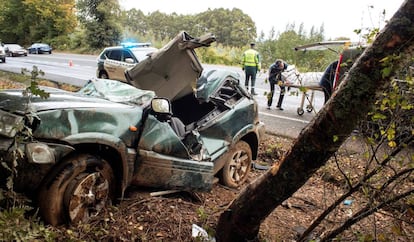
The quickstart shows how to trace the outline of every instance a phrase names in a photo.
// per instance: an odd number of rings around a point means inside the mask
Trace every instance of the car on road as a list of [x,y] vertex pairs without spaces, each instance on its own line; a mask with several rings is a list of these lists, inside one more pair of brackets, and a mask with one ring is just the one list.
[[157,48],[152,47],[150,43],[123,43],[119,46],[108,47],[103,50],[99,55],[97,59],[97,67],[96,76],[99,78],[118,80],[125,82],[126,80],[125,75],[125,71],[129,68],[131,68],[157,50]]
[[27,50],[18,44],[7,44],[4,46],[6,46],[8,50],[7,52],[7,56],[12,57],[23,56],[27,56],[28,52]]
[[42,54],[46,53],[48,54],[52,54],[52,47],[50,45],[43,43],[34,43],[27,49],[30,55],[31,54]]
[[2,43],[0,43],[0,59],[2,63],[5,63],[6,61],[6,54],[7,56],[6,52],[6,48],[4,44]]
[[[210,34],[195,39],[185,32],[180,32],[169,44],[135,66],[128,75],[132,84],[107,79],[92,79],[76,93],[48,87],[40,87],[50,97],[44,98],[34,95],[28,95],[27,90],[0,90],[0,183],[3,187],[12,181],[15,191],[24,192],[38,204],[40,214],[46,222],[55,225],[70,222],[86,221],[104,208],[106,204],[123,198],[125,190],[132,185],[153,188],[192,191],[209,191],[217,180],[228,187],[236,188],[242,185],[248,177],[252,163],[257,157],[260,140],[264,133],[264,124],[259,120],[257,102],[244,88],[240,74],[224,69],[204,70],[193,49],[207,46],[216,39]],[[136,88],[140,85],[146,89]]]

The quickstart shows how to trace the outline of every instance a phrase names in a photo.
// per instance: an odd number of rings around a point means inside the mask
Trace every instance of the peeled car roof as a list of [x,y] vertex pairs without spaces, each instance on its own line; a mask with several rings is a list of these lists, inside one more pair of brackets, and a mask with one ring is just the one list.
[[193,92],[196,86],[196,82],[204,69],[198,59],[194,50],[195,48],[208,46],[217,39],[210,33],[198,38],[194,38],[183,31],[178,34],[175,38],[162,48],[155,52],[148,58],[142,61],[132,68],[126,71],[125,75],[128,83],[140,89],[149,90],[153,90],[157,96],[168,98],[173,101]]

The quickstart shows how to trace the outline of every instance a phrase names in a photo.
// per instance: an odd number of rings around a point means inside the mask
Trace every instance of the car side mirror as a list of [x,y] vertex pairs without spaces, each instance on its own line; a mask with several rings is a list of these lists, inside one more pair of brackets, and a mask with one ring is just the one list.
[[155,113],[166,114],[171,114],[171,104],[169,100],[165,98],[157,98],[159,97],[152,99],[151,104],[152,109]]
[[172,113],[171,104],[169,100],[165,98],[153,98],[151,102],[151,108],[154,115],[159,121],[164,122],[170,119],[171,119]]
[[125,62],[131,64],[135,63],[133,58],[127,58],[126,57]]

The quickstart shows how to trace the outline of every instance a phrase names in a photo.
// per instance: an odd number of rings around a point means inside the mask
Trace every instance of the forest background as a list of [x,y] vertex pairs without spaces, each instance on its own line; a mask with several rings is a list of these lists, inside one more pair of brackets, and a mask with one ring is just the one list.
[[[139,9],[122,10],[118,0],[4,0],[0,7],[0,41],[4,43],[17,43],[23,46],[27,47],[36,42],[44,42],[50,44],[55,51],[69,52],[89,54],[98,54],[104,47],[118,45],[122,42],[130,41],[135,42],[151,42],[153,46],[160,48],[164,45],[181,31],[185,31],[195,38],[206,33],[213,33],[217,39],[212,48],[200,48],[198,55],[203,63],[237,66],[240,62],[241,55],[251,42],[256,42],[256,46],[261,55],[263,70],[265,70],[278,58],[284,59],[287,63],[295,65],[301,71],[323,71],[328,64],[336,57],[337,53],[330,51],[321,51],[304,54],[294,50],[295,46],[326,40],[323,25],[318,27],[312,26],[307,30],[304,23],[297,23],[286,24],[284,32],[277,32],[273,29],[268,33],[257,34],[257,26],[251,17],[238,8],[228,9],[221,8],[211,9],[197,14],[185,15],[173,13],[168,14],[157,11],[145,14]],[[365,30],[356,28],[355,32],[365,39],[379,30],[375,29]],[[349,38],[345,36],[335,38],[335,40],[344,40]]]

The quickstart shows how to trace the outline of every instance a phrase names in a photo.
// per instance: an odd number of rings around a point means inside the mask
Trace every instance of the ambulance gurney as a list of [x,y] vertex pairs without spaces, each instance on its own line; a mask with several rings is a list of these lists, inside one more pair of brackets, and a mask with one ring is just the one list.
[[319,81],[323,73],[321,72],[313,72],[301,73],[296,69],[294,65],[290,65],[286,71],[282,73],[282,77],[284,81],[284,86],[293,88],[297,88],[302,94],[300,105],[297,109],[297,115],[304,115],[304,111],[305,99],[308,103],[306,106],[306,111],[311,112],[315,109],[313,104],[314,100],[314,91],[323,91],[321,86],[319,85]]

